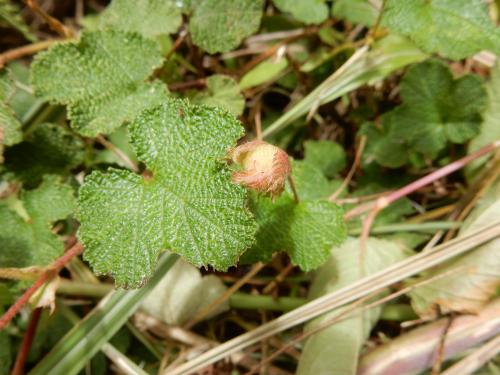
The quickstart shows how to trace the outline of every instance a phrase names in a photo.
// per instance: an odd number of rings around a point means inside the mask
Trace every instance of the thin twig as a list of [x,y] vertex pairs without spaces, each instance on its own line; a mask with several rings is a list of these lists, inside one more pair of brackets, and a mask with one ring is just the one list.
[[78,243],[67,250],[63,255],[53,262],[49,268],[33,283],[31,287],[27,289],[24,293],[0,318],[0,330],[4,329],[6,326],[37,291],[41,287],[52,277],[58,274],[61,269],[73,258],[81,254],[84,249],[82,244]]
[[424,222],[438,218],[439,218],[453,211],[455,204],[451,204],[449,205],[443,206],[423,213],[409,218],[406,222],[409,223],[415,223],[415,224]]
[[453,162],[401,188],[383,197],[378,198],[375,202],[371,202],[357,207],[349,211],[345,215],[345,219],[351,219],[375,208],[380,210],[403,197],[408,195],[427,185],[460,169],[472,161],[493,151],[500,146],[500,141],[497,141],[485,146],[477,151]]
[[74,37],[74,32],[55,18],[51,16],[40,7],[35,0],[25,0],[26,3],[31,10],[45,20],[51,29],[58,33],[61,37],[68,38]]
[[437,346],[435,358],[433,364],[431,371],[431,375],[439,375],[441,371],[441,367],[444,359],[444,354],[446,339],[452,323],[455,316],[451,315],[447,317],[447,320],[442,332]]
[[357,204],[368,201],[372,201],[381,196],[384,196],[393,191],[384,191],[382,192],[354,197],[350,197],[338,199],[335,200],[335,203],[340,205],[347,204]]
[[254,277],[257,273],[265,267],[265,264],[259,262],[252,266],[251,270],[240,279],[227,290],[218,298],[207,306],[199,311],[197,313],[184,327],[185,329],[189,329],[199,322],[211,312],[218,306],[227,300],[249,280]]
[[197,88],[206,86],[207,82],[206,78],[202,78],[198,79],[184,82],[179,82],[173,83],[168,85],[168,89],[171,91],[180,91],[193,88]]
[[187,31],[184,27],[179,33],[178,37],[177,38],[174,42],[172,47],[165,57],[166,60],[170,59],[170,58],[177,50],[182,44],[187,35]]
[[288,176],[288,180],[290,187],[291,188],[294,200],[297,205],[300,201],[300,200],[294,179],[291,173]]
[[103,136],[100,135],[96,137],[96,140],[113,153],[121,160],[122,160],[127,167],[133,171],[137,173],[139,172],[139,169],[136,163],[135,163],[119,148],[112,143],[105,139]]
[[341,186],[327,199],[331,201],[335,201],[348,185],[352,179],[356,171],[359,166],[361,161],[361,157],[365,147],[367,138],[366,136],[361,136],[356,152],[354,161],[346,177],[343,181]]
[[274,290],[274,289],[278,284],[279,283],[283,282],[287,275],[294,269],[294,264],[290,263],[267,285],[263,288],[262,293],[264,294],[268,294]]
[[256,105],[256,110],[254,120],[255,118],[255,125],[256,139],[258,140],[262,140],[262,130],[261,111],[261,103],[259,100]]
[[27,359],[36,331],[40,317],[42,309],[37,307],[32,313],[29,325],[23,337],[23,339],[17,355],[14,367],[12,371],[11,375],[22,375],[24,372],[25,363]]
[[0,69],[7,63],[22,57],[34,54],[40,51],[44,50],[53,45],[61,41],[63,39],[52,39],[50,40],[42,41],[23,46],[9,50],[1,54],[0,55]]
[[371,211],[363,221],[361,233],[360,238],[360,244],[359,261],[361,273],[363,276],[365,273],[365,264],[364,259],[366,251],[366,247],[371,228],[376,217],[380,210],[376,208]]

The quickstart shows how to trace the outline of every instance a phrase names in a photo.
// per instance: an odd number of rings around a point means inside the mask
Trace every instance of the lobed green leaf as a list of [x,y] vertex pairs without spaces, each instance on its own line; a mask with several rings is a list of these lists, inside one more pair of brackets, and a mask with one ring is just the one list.
[[99,15],[98,27],[103,28],[109,28],[131,32],[136,32],[146,37],[154,37],[160,35],[175,33],[179,28],[182,22],[182,17],[181,8],[177,5],[175,0],[142,0],[134,1],[132,5],[129,0],[113,0],[106,10]]
[[203,0],[197,5],[191,18],[189,27],[194,44],[200,47],[206,51],[213,54],[219,52],[227,52],[237,47],[245,37],[250,36],[258,30],[262,16],[263,0]]
[[207,77],[207,90],[192,94],[190,99],[192,103],[199,105],[208,105],[223,108],[237,116],[243,113],[245,104],[245,100],[243,96],[240,92],[239,84],[232,78],[228,76],[217,74]]
[[346,231],[343,219],[343,210],[338,206],[330,202],[320,200],[302,201],[297,204],[286,194],[274,202],[268,197],[260,197],[254,196],[251,201],[251,209],[255,216],[258,226],[255,245],[243,257],[243,262],[269,261],[275,252],[286,251],[289,255],[293,264],[298,266],[305,271],[309,271],[318,267],[328,258],[330,250],[334,245],[339,245],[346,238]]
[[72,169],[83,163],[85,157],[84,142],[70,131],[59,125],[47,123],[38,125],[33,132],[29,133],[23,142],[8,149],[5,155],[6,159],[5,165],[8,171],[12,172],[23,182],[25,186],[32,187],[38,185],[45,174],[56,174],[63,175],[67,173]]
[[326,20],[329,14],[329,9],[324,0],[273,0],[273,1],[277,8],[283,12],[288,12],[292,14],[294,18],[307,24],[318,24]]
[[165,99],[166,89],[159,81],[152,84],[144,82],[163,61],[158,45],[153,41],[144,38],[137,34],[110,30],[106,31],[84,32],[78,42],[68,42],[60,43],[48,50],[37,55],[33,64],[31,81],[37,96],[49,101],[68,105],[72,126],[82,134],[88,136],[95,136],[100,133],[107,133],[117,128],[125,122],[132,121],[141,110],[160,103]]
[[14,86],[8,71],[4,69],[5,70],[0,71],[0,162],[3,161],[3,149],[4,145],[9,146],[18,143],[22,140],[21,124],[10,105],[10,101],[14,93]]
[[395,32],[411,38],[420,48],[429,53],[439,53],[446,57],[457,60],[470,56],[482,50],[500,51],[500,31],[493,23],[488,13],[488,5],[480,0],[407,0],[403,1],[397,0],[385,0],[382,24]]
[[236,263],[240,255],[253,241],[255,223],[245,208],[246,194],[243,188],[232,183],[229,169],[223,161],[229,147],[233,146],[242,133],[242,127],[233,116],[217,108],[194,106],[179,100],[169,100],[163,104],[142,113],[130,126],[130,138],[137,155],[152,173],[152,177],[143,177],[127,171],[111,169],[106,173],[94,172],[87,177],[80,191],[80,227],[79,236],[86,248],[84,255],[97,273],[112,274],[118,286],[129,287],[138,287],[150,276],[161,250],[169,249],[180,254],[195,266],[208,265],[224,270]]
[[336,142],[326,140],[310,141],[312,140],[304,142],[304,161],[314,165],[322,171],[327,177],[332,178],[346,166],[346,157],[344,149]]
[[461,144],[474,137],[478,133],[481,122],[481,112],[485,105],[486,97],[485,92],[481,79],[475,75],[465,75],[455,80],[450,70],[445,64],[438,61],[430,60],[410,67],[401,82],[401,95],[403,104],[382,116],[382,124],[379,128],[367,124],[362,127],[361,134],[368,135],[368,142],[366,158],[370,155],[380,164],[392,168],[399,167],[407,163],[413,154],[417,153],[433,158],[451,142]]
[[10,207],[6,201],[0,201],[0,241],[2,245],[2,252],[0,252],[0,266],[5,267],[25,267],[37,265],[45,266],[61,255],[64,249],[63,242],[51,230],[52,226],[55,221],[63,219],[73,212],[75,204],[72,187],[62,183],[57,176],[45,176],[42,183],[37,189],[23,192],[21,196],[21,207]]

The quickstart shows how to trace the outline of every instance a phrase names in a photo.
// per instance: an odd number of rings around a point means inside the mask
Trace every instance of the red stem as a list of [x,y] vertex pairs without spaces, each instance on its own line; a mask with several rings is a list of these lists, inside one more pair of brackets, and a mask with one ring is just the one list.
[[27,358],[35,335],[38,323],[41,315],[42,309],[37,307],[33,312],[31,318],[28,328],[23,338],[16,360],[14,367],[12,371],[11,375],[20,375],[24,374],[24,369],[25,363]]
[[45,282],[50,279],[53,275],[58,273],[71,259],[83,252],[83,245],[77,243],[69,249],[59,258],[54,261],[51,265],[25,292],[2,316],[0,319],[0,330],[4,329],[9,322],[14,318],[21,309]]
[[376,208],[379,210],[384,208],[395,201],[414,192],[419,189],[429,184],[462,168],[470,162],[480,157],[493,151],[500,146],[500,141],[496,141],[484,147],[433,172],[385,196],[380,197],[374,202],[370,202],[359,206],[347,212],[344,217],[349,220],[354,217]]

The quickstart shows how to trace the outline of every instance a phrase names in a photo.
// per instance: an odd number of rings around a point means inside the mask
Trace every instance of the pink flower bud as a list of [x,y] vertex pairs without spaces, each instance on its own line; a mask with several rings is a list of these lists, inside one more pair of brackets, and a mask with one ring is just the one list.
[[233,162],[241,166],[243,170],[232,173],[233,182],[240,184],[256,191],[263,193],[269,193],[273,199],[281,194],[284,189],[285,182],[291,171],[291,167],[287,153],[281,149],[264,141],[256,140],[241,145],[237,147],[230,152],[230,156]]

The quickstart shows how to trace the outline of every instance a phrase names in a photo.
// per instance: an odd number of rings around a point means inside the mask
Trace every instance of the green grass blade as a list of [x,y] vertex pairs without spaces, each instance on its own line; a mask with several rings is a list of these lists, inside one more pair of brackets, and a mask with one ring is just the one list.
[[369,51],[364,47],[359,50],[341,67],[315,89],[263,131],[263,137],[269,136],[284,128],[300,117],[317,108],[318,106],[334,100],[349,92],[354,90],[365,84],[372,84],[383,79],[396,70],[413,63],[419,62],[428,56],[409,41],[398,36],[390,35],[381,40]]
[[29,374],[34,375],[66,375],[77,374],[84,366],[126,322],[131,315],[136,311],[141,301],[155,286],[178,259],[178,255],[169,254],[162,257],[156,271],[153,276],[143,288],[135,290],[115,290],[106,297],[78,324],[73,327]]

